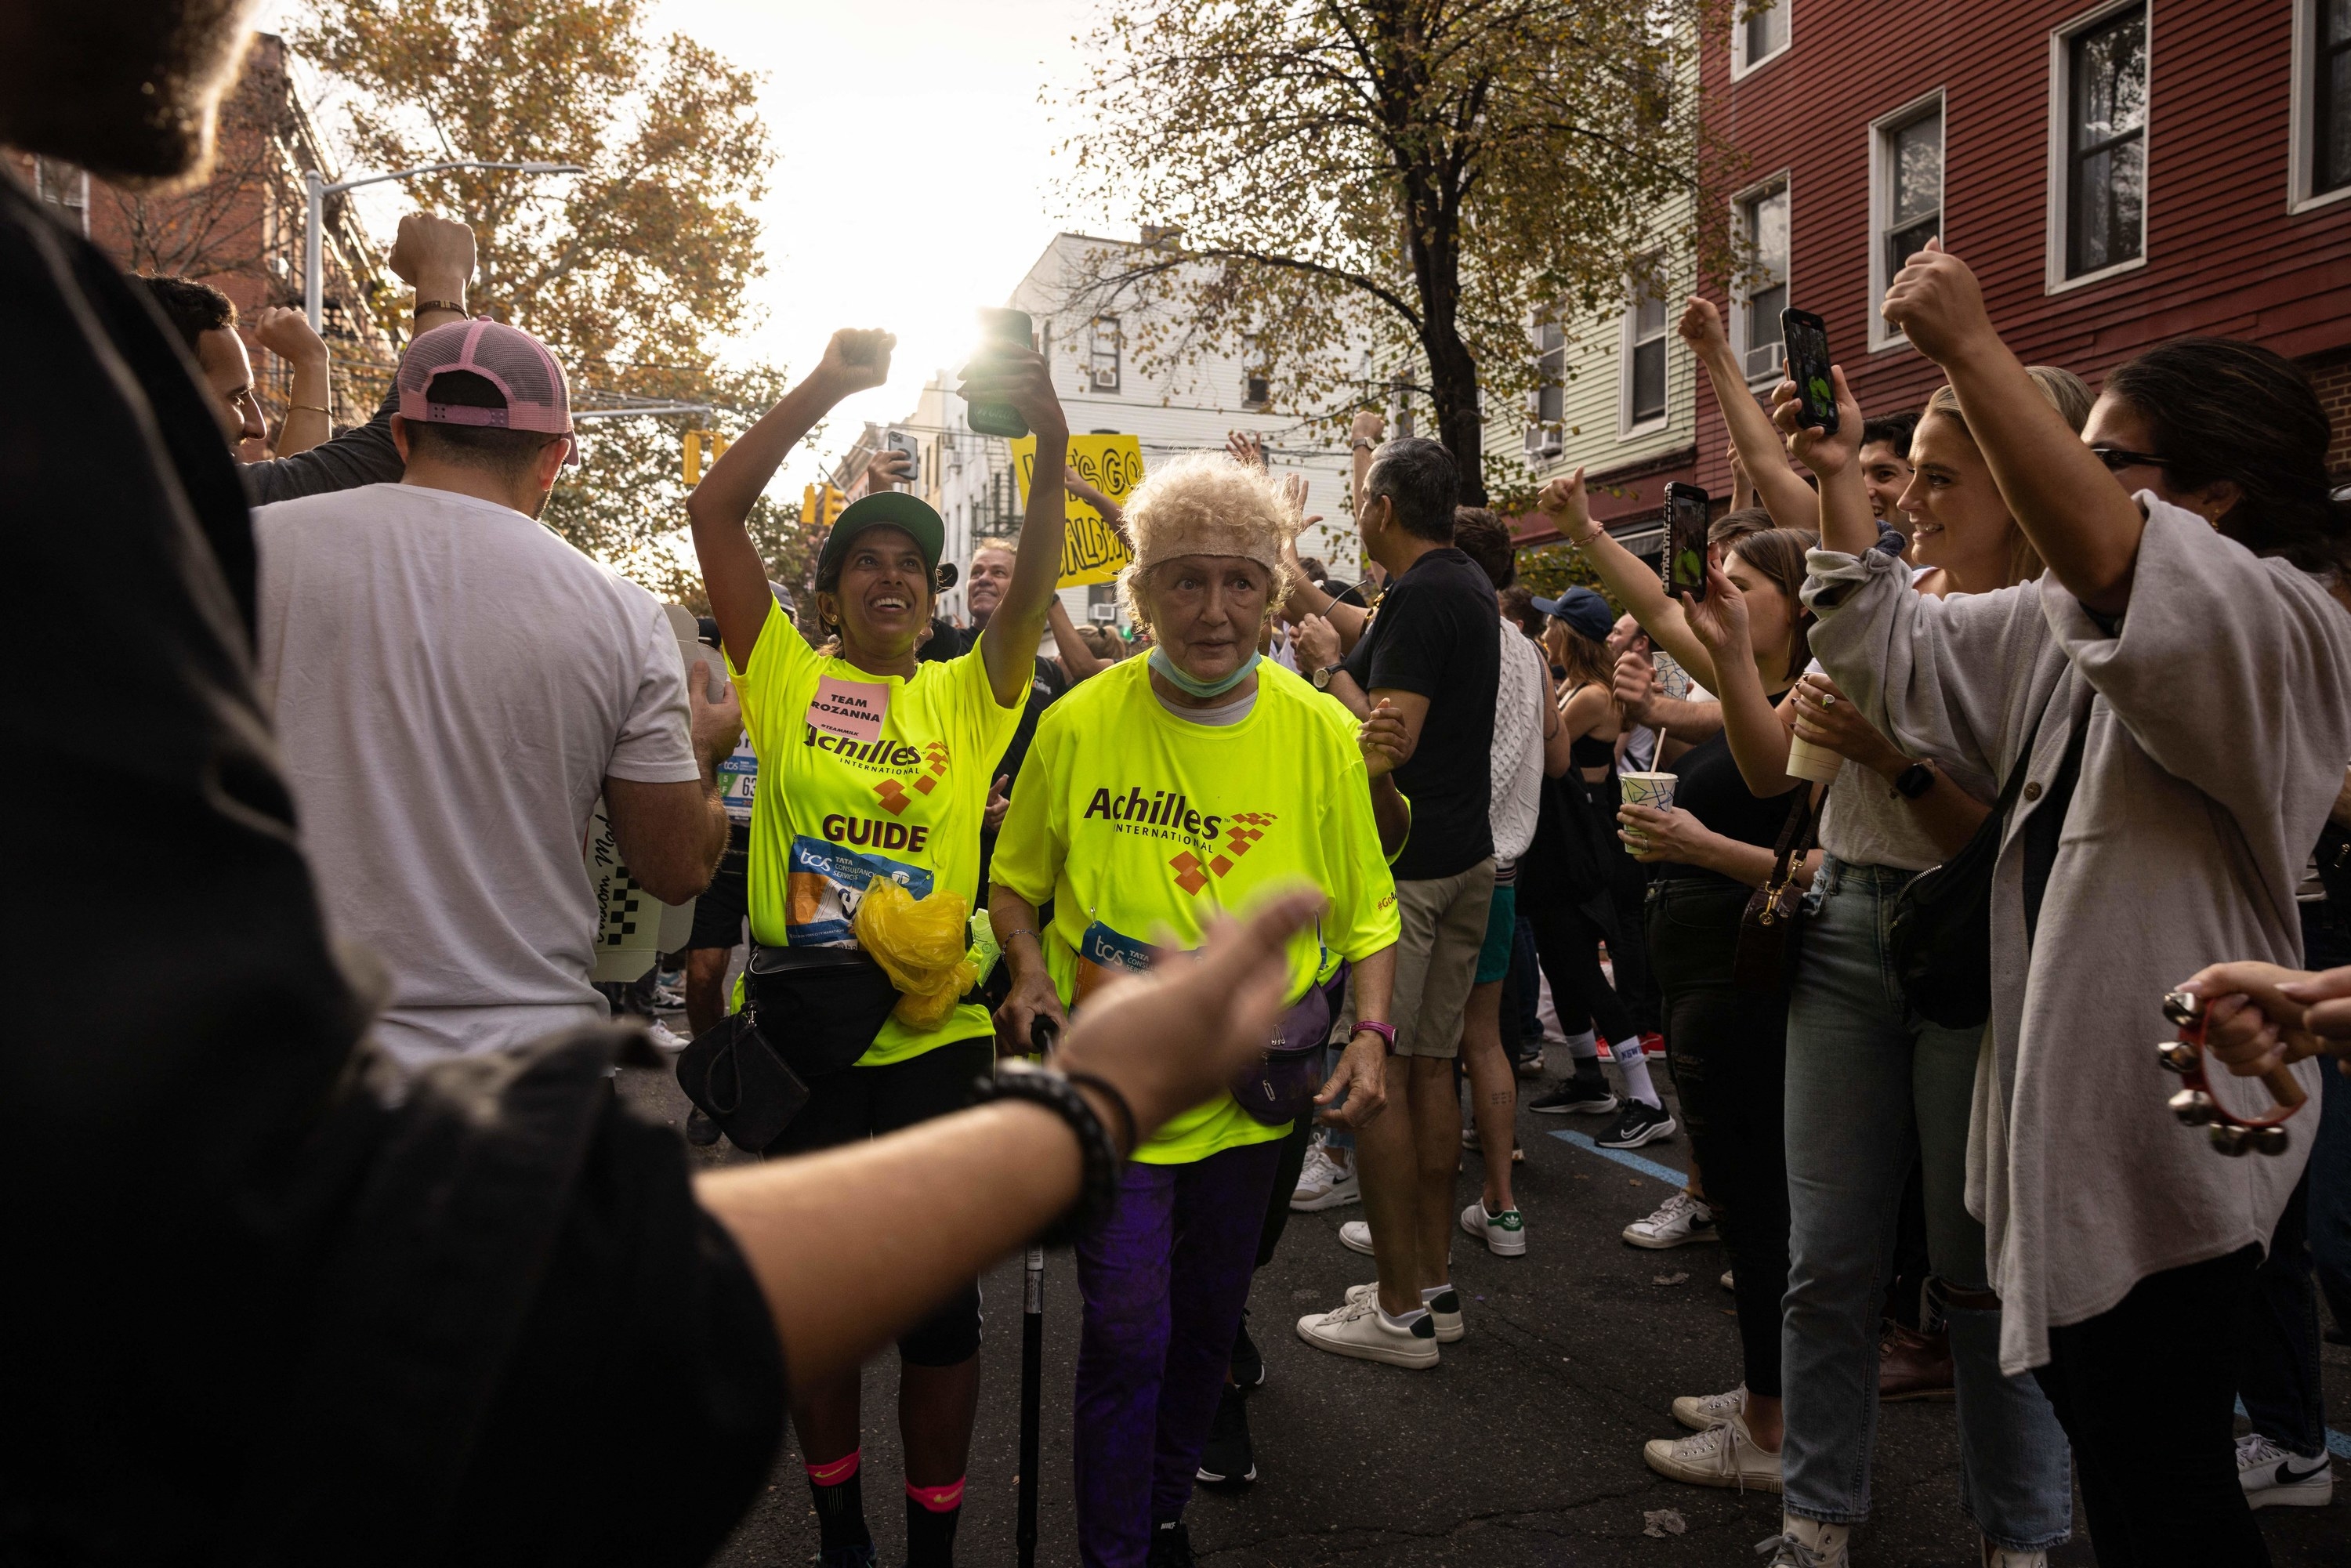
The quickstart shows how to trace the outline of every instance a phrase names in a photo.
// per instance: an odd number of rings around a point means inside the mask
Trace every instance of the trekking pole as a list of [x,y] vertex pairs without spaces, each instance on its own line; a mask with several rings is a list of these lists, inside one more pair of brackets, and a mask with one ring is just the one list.
[[[1036,1556],[1043,1317],[1044,1251],[1040,1245],[1031,1245],[1025,1255],[1018,1493],[1016,1535],[1019,1568],[1033,1568]],[[1053,1047],[1059,1028],[1050,1018],[1040,1017],[1031,1020],[1031,1038],[1038,1056],[1049,1056]]]

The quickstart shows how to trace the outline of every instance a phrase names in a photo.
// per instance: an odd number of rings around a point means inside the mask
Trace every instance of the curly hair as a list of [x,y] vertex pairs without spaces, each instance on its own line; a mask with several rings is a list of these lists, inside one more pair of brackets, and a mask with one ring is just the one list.
[[1168,560],[1189,555],[1228,556],[1250,559],[1267,570],[1271,580],[1265,610],[1269,616],[1278,612],[1295,585],[1296,570],[1285,561],[1285,551],[1303,524],[1299,514],[1265,470],[1238,463],[1223,453],[1204,451],[1183,455],[1145,478],[1125,503],[1123,527],[1134,560],[1119,575],[1121,595],[1133,621],[1150,626],[1145,584],[1151,573]]

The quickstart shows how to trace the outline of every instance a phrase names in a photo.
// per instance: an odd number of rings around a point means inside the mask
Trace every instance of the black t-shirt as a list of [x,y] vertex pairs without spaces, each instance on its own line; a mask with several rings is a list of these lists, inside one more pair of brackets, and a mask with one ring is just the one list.
[[1366,694],[1383,688],[1416,693],[1430,701],[1414,757],[1395,773],[1396,786],[1412,801],[1412,831],[1393,869],[1398,881],[1452,877],[1491,856],[1489,751],[1499,684],[1499,650],[1495,594],[1489,579],[1457,548],[1431,549],[1391,582],[1362,638],[1343,663],[1348,673]]
[[[51,979],[74,1005],[18,1019],[0,1059],[1,1342],[16,1349],[0,1373],[0,1559],[106,1563],[315,1562],[322,1540],[350,1564],[442,1561],[486,1431],[516,1431],[546,1407],[548,1378],[622,1377],[673,1413],[638,1426],[646,1462],[693,1453],[722,1484],[678,1538],[716,1542],[755,1489],[780,1434],[781,1364],[745,1265],[695,1207],[675,1135],[619,1122],[606,1076],[613,1040],[601,1034],[434,1068],[395,1105],[364,1034],[370,1009],[329,943],[251,670],[256,562],[246,492],[191,360],[150,298],[0,167],[0,278],[23,359],[41,371],[0,382],[0,478],[16,562],[27,581],[87,587],[19,596],[27,646],[66,646],[102,608],[101,704],[72,681],[31,682],[0,723],[16,821],[11,871],[55,894],[58,928],[135,932],[134,956],[94,942],[57,946]],[[676,1313],[643,1297],[649,1263],[700,1308],[685,1354],[664,1368],[522,1356],[527,1328],[566,1321],[565,1344],[615,1345],[669,1333]],[[632,1512],[643,1499],[581,1476],[502,1499],[517,1516]],[[764,1415],[709,1396],[719,1379],[766,1402]],[[170,1281],[171,1311],[153,1310],[157,1281]]]
[[[1673,805],[1687,810],[1709,831],[1741,842],[1773,848],[1790,815],[1794,792],[1766,799],[1752,795],[1729,749],[1726,731],[1719,731],[1681,755],[1668,769],[1677,775]],[[1661,862],[1664,875],[1730,881],[1713,871],[1683,862]]]

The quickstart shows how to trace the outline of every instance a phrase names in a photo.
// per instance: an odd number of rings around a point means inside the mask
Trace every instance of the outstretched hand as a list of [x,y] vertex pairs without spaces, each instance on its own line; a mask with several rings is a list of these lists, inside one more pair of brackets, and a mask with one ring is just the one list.
[[1988,315],[1978,279],[1963,261],[1943,250],[1938,238],[1932,238],[1922,251],[1910,256],[1890,284],[1881,308],[1882,318],[1903,331],[1916,348],[1938,363],[1949,364],[1972,349],[1998,340]]
[[1708,594],[1701,601],[1686,592],[1678,595],[1685,619],[1693,632],[1714,658],[1718,668],[1749,660],[1749,618],[1742,593],[1719,568],[1709,562],[1707,570]]
[[1264,470],[1269,466],[1259,433],[1245,431],[1228,431],[1227,444],[1228,455],[1240,465]]
[[832,333],[815,373],[832,393],[835,401],[859,392],[883,385],[888,379],[891,357],[897,340],[886,330],[843,329]]
[[1247,921],[1219,920],[1210,927],[1193,961],[1168,962],[1146,976],[1117,977],[1090,996],[1082,1012],[1063,1037],[1055,1063],[1068,1071],[1092,1073],[1110,1082],[1125,1098],[1144,1137],[1178,1113],[1196,1107],[1217,1093],[1264,1049],[1290,990],[1288,941],[1322,914],[1326,901],[1311,887],[1301,887],[1266,902]]
[[1802,394],[1792,379],[1784,379],[1772,390],[1771,421],[1786,440],[1790,455],[1823,480],[1841,474],[1856,463],[1864,425],[1862,413],[1840,367],[1830,367],[1840,428],[1832,434],[1817,425],[1805,424]]
[[1593,529],[1583,467],[1579,465],[1570,476],[1550,481],[1541,489],[1535,503],[1539,511],[1553,519],[1561,533],[1572,542],[1579,545],[1588,541]]
[[424,213],[413,213],[401,217],[388,264],[394,275],[415,288],[421,298],[461,302],[476,266],[476,239],[471,228],[464,223]]
[[1727,331],[1718,307],[1712,301],[1698,296],[1687,297],[1677,327],[1678,336],[1694,350],[1702,355],[1728,351],[1729,347]]

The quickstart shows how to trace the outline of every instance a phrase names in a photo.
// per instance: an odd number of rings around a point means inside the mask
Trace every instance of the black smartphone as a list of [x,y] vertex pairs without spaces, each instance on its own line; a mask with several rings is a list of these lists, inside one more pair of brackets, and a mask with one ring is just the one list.
[[1832,434],[1839,430],[1839,419],[1823,319],[1809,312],[1791,308],[1782,310],[1781,319],[1789,370],[1802,399],[1803,422],[1807,427],[1816,426]]
[[1707,591],[1708,535],[1710,523],[1710,499],[1704,488],[1675,481],[1667,486],[1666,590],[1670,597],[1687,592],[1695,600],[1704,600]]
[[[1033,347],[1033,323],[1029,313],[1014,309],[987,308],[977,310],[983,341],[974,359],[984,360],[993,349],[1008,345],[1025,350]],[[977,433],[1017,439],[1030,434],[1023,417],[1011,405],[1003,403],[973,402],[968,409],[969,427]]]

